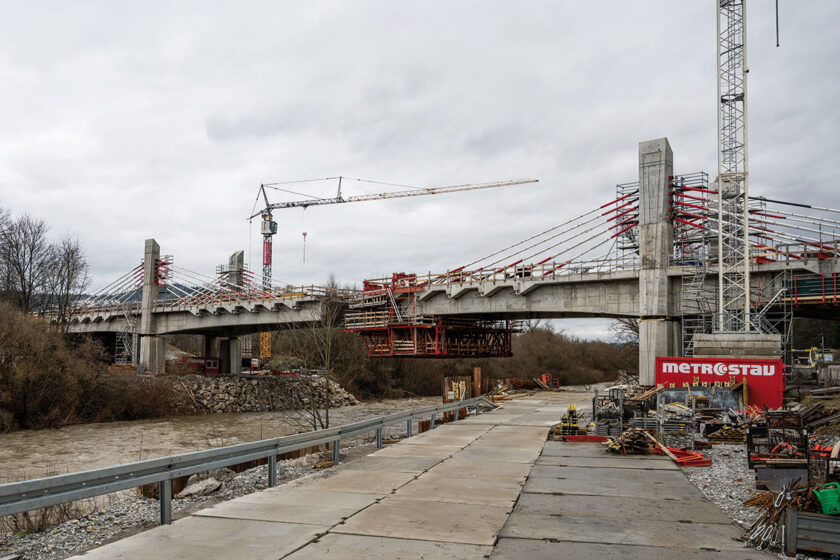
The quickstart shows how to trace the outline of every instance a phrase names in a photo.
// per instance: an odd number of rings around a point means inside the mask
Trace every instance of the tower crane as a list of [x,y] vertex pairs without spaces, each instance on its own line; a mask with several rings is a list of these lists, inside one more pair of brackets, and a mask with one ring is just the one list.
[[719,261],[717,330],[721,332],[750,331],[749,208],[749,180],[747,144],[747,78],[748,72],[746,46],[746,0],[718,0],[717,4],[718,150],[718,257]]
[[[272,271],[272,238],[277,232],[277,223],[273,218],[272,212],[279,209],[296,208],[301,208],[305,209],[311,206],[316,206],[422,196],[503,187],[538,182],[536,179],[525,179],[485,183],[419,188],[415,189],[344,197],[341,192],[342,180],[347,178],[339,176],[327,178],[329,180],[338,179],[337,196],[330,198],[313,198],[301,200],[273,203],[269,201],[266,189],[278,184],[261,184],[258,196],[262,198],[266,206],[260,211],[251,215],[249,220],[261,215],[261,231],[263,239],[263,260],[262,281],[263,287],[266,291],[270,290]],[[271,336],[269,332],[262,332],[260,336],[260,359],[270,358],[271,353]]]
[[279,209],[296,208],[306,208],[314,206],[382,200],[387,199],[413,197],[503,187],[538,182],[536,179],[524,179],[494,182],[435,187],[429,187],[398,191],[359,195],[344,197],[341,192],[342,180],[349,178],[339,176],[326,179],[338,179],[338,187],[336,196],[331,198],[315,198],[275,203],[269,202],[266,187],[271,187],[277,184],[261,184],[259,192],[265,203],[265,207],[260,211],[251,215],[250,220],[260,215],[262,219],[261,230],[263,238],[263,288],[269,289],[272,272],[272,238],[277,232],[277,224],[274,220],[272,212]]

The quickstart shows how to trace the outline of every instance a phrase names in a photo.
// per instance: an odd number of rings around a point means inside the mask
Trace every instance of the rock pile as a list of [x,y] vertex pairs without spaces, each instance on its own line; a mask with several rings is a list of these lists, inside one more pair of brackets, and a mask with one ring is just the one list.
[[194,414],[224,412],[258,412],[307,408],[313,405],[323,409],[328,403],[330,407],[350,406],[359,404],[358,400],[336,383],[323,377],[311,376],[285,376],[257,377],[244,375],[238,376],[210,377],[195,375],[186,375],[178,378],[173,384],[173,404],[181,414]]

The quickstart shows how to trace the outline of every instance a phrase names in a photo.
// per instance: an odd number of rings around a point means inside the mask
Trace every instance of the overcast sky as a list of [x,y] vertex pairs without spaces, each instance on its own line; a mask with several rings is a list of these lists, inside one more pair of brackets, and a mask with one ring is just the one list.
[[[53,235],[76,233],[88,253],[94,286],[102,286],[134,267],[142,256],[143,240],[151,236],[183,267],[209,274],[234,251],[243,248],[257,271],[261,262],[258,223],[247,223],[260,183],[342,175],[410,185],[447,185],[533,176],[539,184],[441,196],[280,211],[274,251],[274,278],[291,283],[322,283],[332,271],[345,284],[398,271],[439,271],[455,267],[610,200],[616,184],[637,179],[637,142],[667,135],[674,150],[677,173],[716,169],[716,41],[714,1],[383,2],[337,2],[0,2],[0,206],[47,219]],[[840,1],[781,1],[781,49],[775,47],[773,2],[749,3],[749,149],[752,193],[840,207],[840,32]],[[583,336],[603,334],[606,321],[561,323]],[[316,196],[334,195],[334,182],[291,187]],[[345,195],[393,189],[348,183]],[[302,231],[307,231],[307,263],[302,263]],[[296,198],[272,192],[273,202]]]

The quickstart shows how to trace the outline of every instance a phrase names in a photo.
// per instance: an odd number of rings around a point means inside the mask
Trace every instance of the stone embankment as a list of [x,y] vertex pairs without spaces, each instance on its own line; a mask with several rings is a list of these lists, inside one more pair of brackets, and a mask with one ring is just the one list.
[[225,412],[260,412],[297,409],[350,406],[360,404],[356,398],[336,383],[323,377],[311,376],[252,376],[246,375],[218,377],[209,377],[197,375],[184,375],[173,380],[173,403],[178,411],[183,414],[195,414]]

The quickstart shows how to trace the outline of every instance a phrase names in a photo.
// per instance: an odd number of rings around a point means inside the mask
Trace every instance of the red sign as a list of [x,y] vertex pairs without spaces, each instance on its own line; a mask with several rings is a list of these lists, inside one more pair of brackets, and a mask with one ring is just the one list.
[[682,387],[686,384],[695,385],[718,382],[727,383],[732,380],[746,383],[748,404],[775,409],[780,408],[783,403],[784,380],[783,373],[784,363],[780,360],[715,358],[667,357],[656,357],[655,378],[657,385],[662,384],[666,386]]
[[269,265],[271,261],[271,242],[267,240],[263,244],[263,265]]

